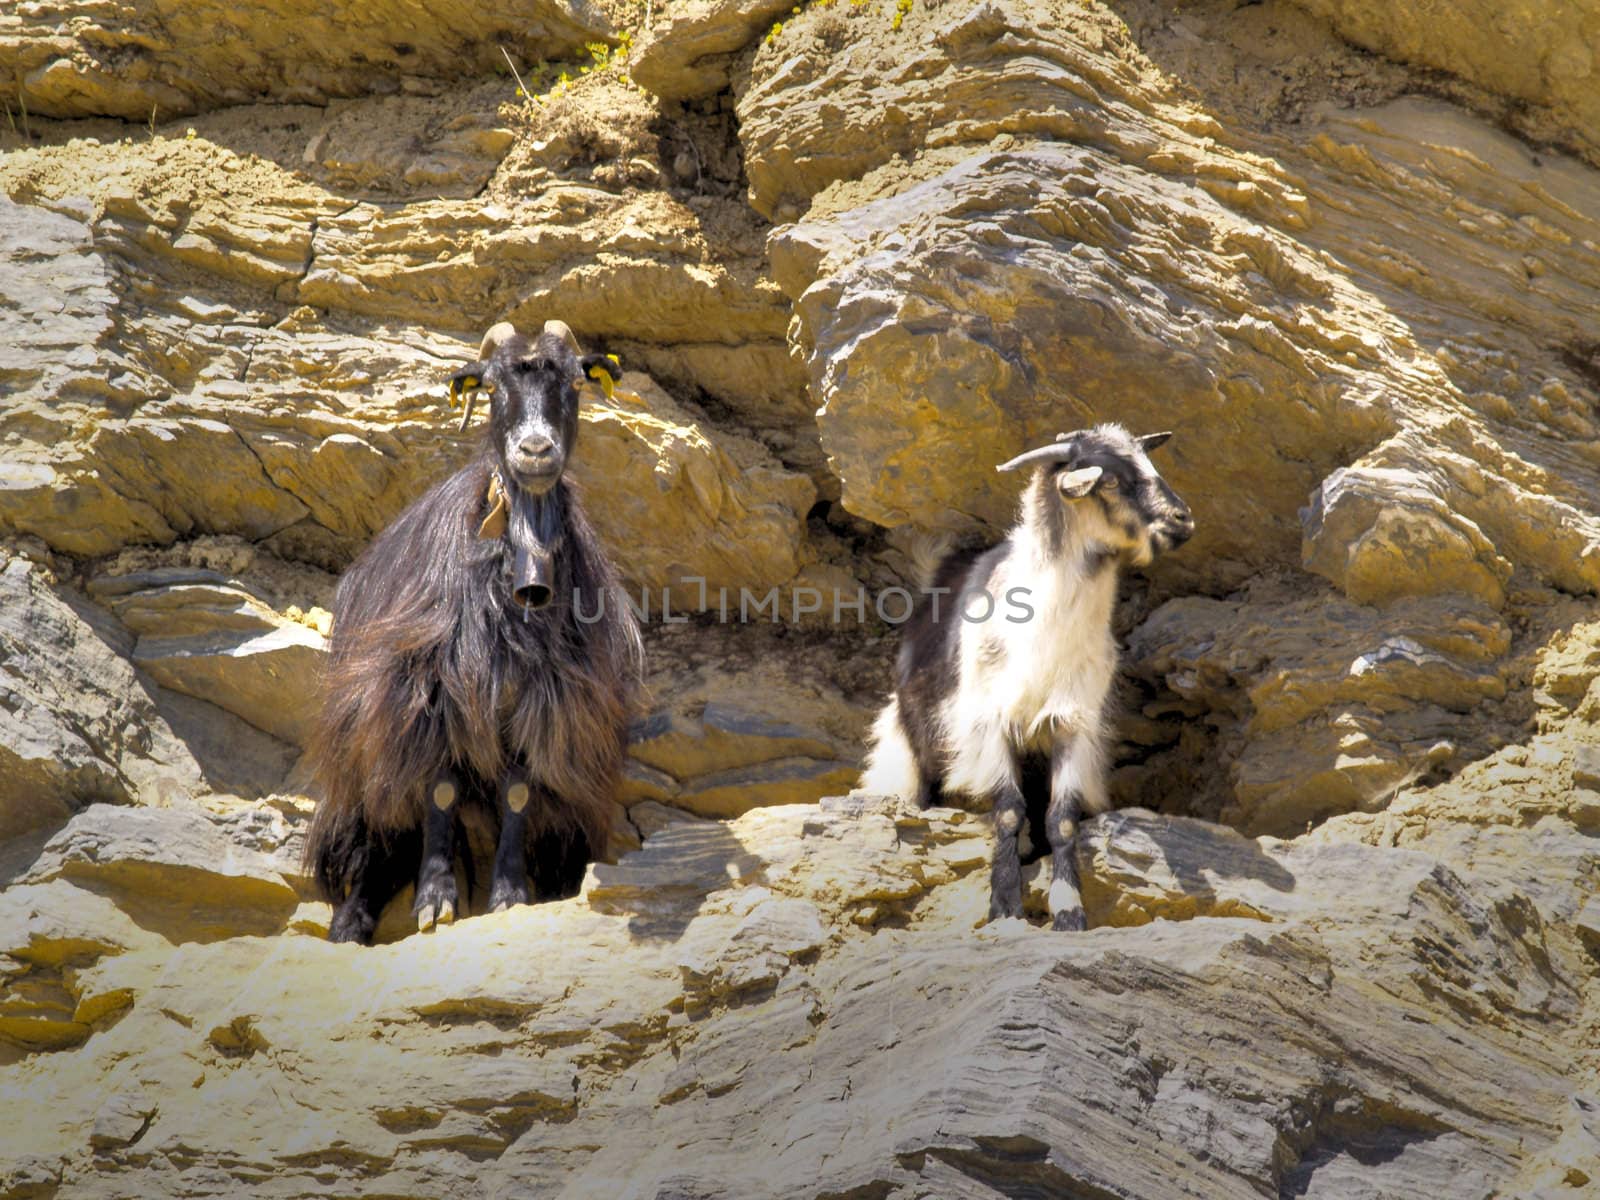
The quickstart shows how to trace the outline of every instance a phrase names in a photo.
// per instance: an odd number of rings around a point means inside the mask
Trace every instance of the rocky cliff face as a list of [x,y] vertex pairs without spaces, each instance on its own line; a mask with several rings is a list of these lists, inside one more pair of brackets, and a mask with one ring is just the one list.
[[[1347,0],[1155,1],[679,0],[644,7],[140,3],[21,6],[0,18],[0,341],[0,937],[0,1089],[17,1115],[0,1130],[0,1195],[230,1195],[1582,1197],[1600,1186],[1600,341],[1600,200],[1594,82],[1600,30],[1584,5],[1435,5],[1426,28],[1405,8]],[[315,792],[301,762],[337,572],[415,496],[470,451],[444,409],[442,379],[505,317],[530,325],[555,316],[629,368],[615,397],[587,396],[575,473],[630,587],[650,597],[650,699],[633,732],[621,834],[578,897],[407,937],[403,897],[372,951],[335,946],[297,855]],[[988,834],[982,817],[849,794],[896,641],[861,593],[908,584],[915,536],[994,537],[1011,518],[1015,483],[991,467],[1029,441],[1101,419],[1175,430],[1162,470],[1197,513],[1195,540],[1123,589],[1115,814],[1088,824],[1079,852],[1090,933],[983,925]]]

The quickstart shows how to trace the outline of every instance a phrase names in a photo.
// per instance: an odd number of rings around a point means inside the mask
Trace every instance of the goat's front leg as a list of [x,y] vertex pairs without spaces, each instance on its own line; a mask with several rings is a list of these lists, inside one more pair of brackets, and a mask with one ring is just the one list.
[[527,854],[528,808],[535,792],[526,781],[512,777],[502,781],[498,795],[498,810],[500,825],[489,898],[490,912],[500,912],[516,905],[529,903],[530,897]]
[[993,818],[996,837],[991,872],[991,900],[989,915],[991,921],[1009,917],[1021,917],[1023,913],[1020,852],[1018,843],[1019,833],[1026,818],[1026,807],[1017,772],[1014,765],[993,792]]
[[1051,849],[1051,879],[1048,894],[1053,929],[1060,931],[1083,931],[1086,927],[1075,855],[1075,844],[1079,820],[1090,799],[1090,793],[1099,787],[1097,755],[1088,740],[1080,736],[1067,736],[1057,740],[1052,749],[1050,777],[1050,800],[1046,815],[1047,835]]
[[452,924],[457,914],[459,902],[454,870],[454,857],[457,809],[461,791],[458,778],[448,773],[429,790],[423,827],[423,849],[413,908],[419,931],[431,930],[436,924]]

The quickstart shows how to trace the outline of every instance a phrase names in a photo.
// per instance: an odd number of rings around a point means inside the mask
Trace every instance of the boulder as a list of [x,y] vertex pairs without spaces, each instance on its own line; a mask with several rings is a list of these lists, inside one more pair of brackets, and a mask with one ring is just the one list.
[[793,580],[810,554],[804,522],[817,495],[807,477],[784,468],[762,444],[751,438],[716,431],[688,412],[646,376],[627,371],[610,400],[592,400],[580,414],[581,440],[571,474],[595,499],[588,509],[620,572],[634,588],[634,599],[655,618],[716,608],[718,590],[747,587],[760,593]]
[[[844,507],[879,524],[960,531],[976,515],[991,532],[1004,528],[1015,509],[1017,482],[993,469],[1021,449],[1100,420],[1118,420],[1137,433],[1174,428],[1176,437],[1159,455],[1161,472],[1196,512],[1196,539],[1157,569],[1165,576],[1226,586],[1244,579],[1254,562],[1281,555],[1300,533],[1284,519],[1315,485],[1326,430],[1356,442],[1380,434],[1389,418],[1374,402],[1382,389],[1374,364],[1343,358],[1375,314],[1358,314],[1340,289],[1308,285],[1302,330],[1287,336],[1266,319],[1247,315],[1250,278],[1185,260],[1183,228],[1207,229],[1206,239],[1236,238],[1312,277],[1321,269],[1280,233],[1258,227],[1199,188],[1182,186],[1084,147],[1043,144],[1000,151],[983,149],[897,194],[775,234],[775,266],[794,297],[830,466],[840,477]],[[1107,301],[1126,292],[1135,260],[1171,264],[1171,303],[1151,291],[1128,304]],[[1234,434],[1257,423],[1275,429],[1272,444]],[[975,222],[989,231],[982,241],[970,237]]]
[[729,86],[739,52],[776,21],[790,14],[791,5],[785,0],[694,0],[664,9],[636,44],[629,72],[641,86],[664,99],[681,101],[711,95]]
[[858,773],[855,759],[822,734],[780,721],[758,710],[736,709],[711,701],[695,717],[661,710],[636,723],[630,732],[629,771],[624,787],[624,803],[653,800],[705,817],[734,817],[757,804],[788,804],[812,801],[849,790]]
[[297,893],[274,859],[235,840],[206,811],[191,803],[159,808],[124,808],[95,804],[77,815],[47,843],[23,880],[34,885],[61,879],[110,897],[143,928],[155,931],[171,942],[211,941],[244,935],[263,935],[282,931],[298,903]]
[[1600,160],[1600,106],[1594,86],[1600,55],[1600,7],[1587,0],[1574,3],[1534,0],[1513,10],[1475,0],[1455,0],[1426,12],[1364,0],[1292,0],[1328,22],[1340,35],[1361,48],[1413,66],[1452,74],[1511,103],[1508,114],[1518,130],[1535,139],[1563,141],[1593,162]]
[[[1193,597],[1169,601],[1156,610],[1129,640],[1134,673],[1159,682],[1142,707],[1145,717],[1158,718],[1174,704],[1209,713],[1224,732],[1206,756],[1228,779],[1218,815],[1247,832],[1289,834],[1334,813],[1382,807],[1402,788],[1420,777],[1460,767],[1489,749],[1467,717],[1506,697],[1511,629],[1488,605],[1456,595],[1415,598],[1379,610],[1311,594],[1269,602],[1263,594],[1250,603]],[[1146,768],[1137,802],[1155,806],[1168,786],[1184,787],[1184,772]]]
[[61,823],[87,803],[169,803],[204,789],[201,768],[169,726],[150,687],[128,660],[132,639],[103,613],[68,590],[51,586],[44,571],[23,558],[0,555],[0,840]]
[[863,734],[882,698],[880,680],[887,674],[889,645],[851,628],[824,627],[811,634],[769,620],[737,623],[737,598],[729,600],[728,625],[665,624],[652,630],[647,645],[647,708],[630,730],[629,759],[621,798],[629,807],[655,802],[706,817],[733,817],[757,806],[809,802],[848,791],[857,781]]
[[315,712],[306,700],[317,695],[326,642],[323,632],[307,623],[286,618],[217,572],[171,568],[116,577],[103,576],[90,583],[90,594],[106,603],[138,640],[133,647],[132,660],[164,686],[213,703],[283,740],[303,747],[308,741]]
[[1357,603],[1381,603],[1402,595],[1456,592],[1476,597],[1497,608],[1502,606],[1512,570],[1473,521],[1454,512],[1443,496],[1446,490],[1425,475],[1370,466],[1337,470],[1319,485],[1302,517],[1305,531],[1301,561],[1309,569],[1327,577]]
[[524,59],[563,56],[614,32],[602,9],[584,0],[519,0],[493,11],[458,5],[423,10],[391,0],[370,0],[333,10],[304,0],[185,6],[180,12],[155,4],[66,4],[52,1],[17,10],[0,29],[0,80],[30,113],[63,118],[109,116],[137,122],[254,101],[266,95],[307,105],[370,92],[394,92],[407,80],[448,80],[502,69],[501,46]]

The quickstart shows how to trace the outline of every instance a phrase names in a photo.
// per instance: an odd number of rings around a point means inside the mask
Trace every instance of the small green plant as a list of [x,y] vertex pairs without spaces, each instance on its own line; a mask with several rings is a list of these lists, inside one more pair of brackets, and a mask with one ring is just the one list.
[[913,0],[896,0],[896,11],[891,23],[891,30],[899,31],[906,16],[911,12],[913,5]]
[[[531,114],[533,106],[543,107],[547,102],[560,97],[582,77],[602,75],[615,69],[621,82],[628,87],[637,87],[622,69],[632,50],[632,32],[625,30],[620,34],[616,45],[598,41],[585,44],[587,62],[552,63],[541,60],[525,77],[518,69],[504,45],[499,48],[517,84],[516,97]],[[547,83],[552,72],[559,69],[553,83]]]
[[631,32],[625,30],[619,37],[618,45],[614,47],[604,42],[587,43],[585,47],[592,61],[581,69],[581,73],[600,73],[615,65],[619,65],[626,60],[631,50]]

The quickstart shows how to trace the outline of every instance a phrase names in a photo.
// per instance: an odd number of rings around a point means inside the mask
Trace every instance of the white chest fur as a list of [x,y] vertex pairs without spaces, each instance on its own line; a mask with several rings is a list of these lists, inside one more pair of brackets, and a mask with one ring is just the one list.
[[1016,620],[1021,606],[1001,602],[988,621],[963,625],[960,636],[959,681],[941,717],[949,763],[946,786],[975,795],[982,795],[1013,771],[1018,752],[1047,751],[1057,739],[1080,736],[1098,740],[1102,714],[1115,670],[1116,652],[1109,625],[1116,592],[1116,571],[1108,565],[1086,570],[1084,556],[1050,558],[1025,552],[1012,554],[1000,564],[989,588],[998,599],[1017,597],[1032,613],[1026,620]]

